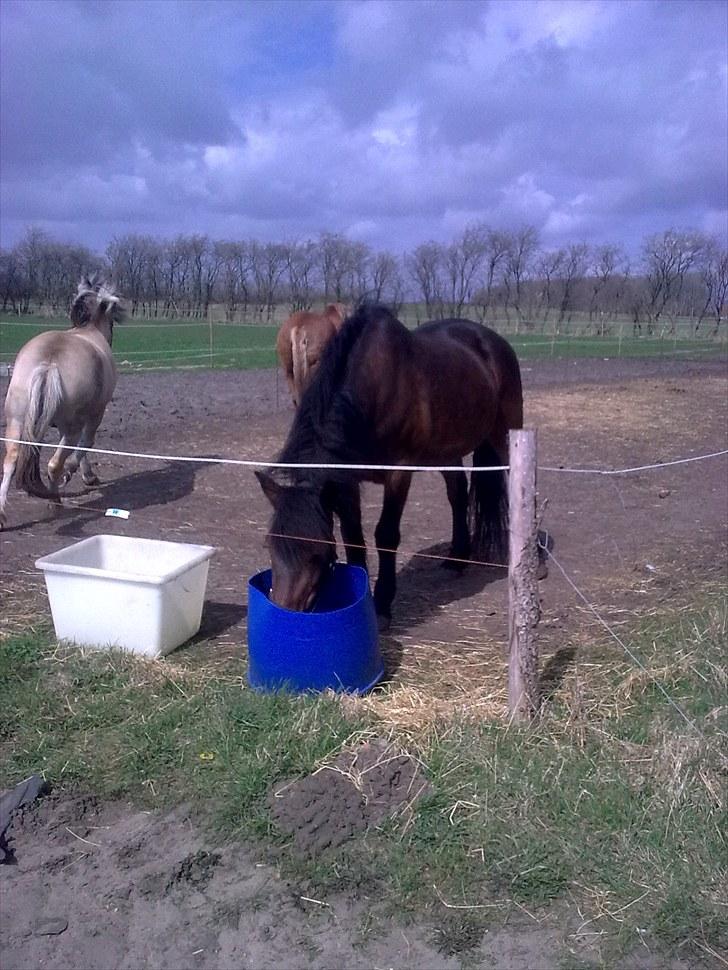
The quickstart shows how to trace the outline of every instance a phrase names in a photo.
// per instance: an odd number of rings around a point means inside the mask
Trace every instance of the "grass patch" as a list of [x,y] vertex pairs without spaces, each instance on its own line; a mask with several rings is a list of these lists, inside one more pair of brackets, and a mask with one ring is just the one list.
[[[289,875],[316,899],[345,890],[364,894],[401,913],[427,911],[443,948],[453,953],[476,945],[489,921],[515,905],[533,912],[558,900],[574,901],[572,932],[600,933],[618,949],[631,950],[644,932],[663,947],[721,952],[728,946],[725,822],[728,726],[724,653],[728,616],[725,600],[712,598],[705,607],[650,621],[630,637],[653,677],[627,664],[589,664],[557,693],[543,721],[528,731],[497,723],[445,723],[420,741],[417,751],[433,788],[414,813],[315,859],[280,857]],[[163,662],[150,662],[115,653],[87,653],[55,646],[47,629],[7,639],[0,646],[0,768],[3,784],[40,770],[55,784],[82,785],[104,795],[128,794],[156,806],[214,798],[219,825],[246,836],[267,837],[269,847],[281,841],[271,828],[266,795],[276,779],[305,775],[344,745],[377,729],[371,712],[357,720],[333,697],[260,696],[241,686],[241,679],[184,667],[172,656]],[[657,689],[652,678],[659,681],[692,723],[690,727]]]
[[0,768],[4,782],[12,783],[36,770],[56,784],[80,784],[108,797],[125,793],[161,807],[185,800],[201,802],[212,796],[222,805],[220,821],[230,828],[244,823],[249,832],[269,829],[262,802],[274,778],[306,774],[332,750],[338,750],[357,728],[343,716],[336,700],[323,696],[311,699],[286,695],[260,695],[242,687],[240,679],[212,677],[114,652],[94,652],[54,646],[48,630],[5,639],[0,645],[0,745],[7,752]]
[[[147,370],[208,368],[243,369],[273,368],[277,365],[275,342],[279,326],[198,322],[181,320],[143,321],[132,319],[114,329],[114,355],[121,372],[138,372]],[[528,360],[544,358],[636,357],[677,356],[683,359],[693,357],[703,359],[726,356],[725,340],[687,336],[684,328],[679,334],[657,333],[650,335],[631,336],[631,328],[601,333],[597,325],[582,321],[563,324],[558,333],[553,332],[553,325],[517,332],[504,324],[498,327],[513,345],[521,359]],[[51,329],[68,329],[68,319],[27,316],[18,323],[17,318],[0,320],[0,358],[10,361],[22,346],[35,334]]]
[[[160,369],[220,368],[246,369],[269,368],[276,366],[275,342],[277,331],[275,326],[229,325],[217,324],[210,328],[207,323],[194,323],[182,321],[148,322],[129,321],[115,328],[113,349],[117,365],[122,372],[137,372]],[[38,333],[52,329],[68,329],[68,320],[25,318],[22,323],[0,321],[0,357],[10,360],[26,342]]]

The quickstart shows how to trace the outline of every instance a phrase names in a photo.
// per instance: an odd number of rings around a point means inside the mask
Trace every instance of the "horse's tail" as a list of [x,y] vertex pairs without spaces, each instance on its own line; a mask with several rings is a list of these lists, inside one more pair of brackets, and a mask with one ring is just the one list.
[[63,390],[59,370],[55,363],[39,365],[33,372],[28,390],[28,402],[22,426],[21,436],[23,440],[32,443],[20,445],[18,451],[15,482],[17,487],[24,490],[31,496],[52,499],[56,497],[48,488],[42,478],[40,468],[40,449],[35,442],[41,442],[56,415],[62,401]]
[[307,337],[305,328],[301,326],[294,326],[291,331],[292,375],[299,403],[308,380],[309,372],[307,349]]
[[[507,479],[505,471],[483,471],[472,473],[469,494],[469,511],[474,554],[487,562],[501,563],[507,561],[508,551],[508,508]],[[498,466],[502,464],[502,459],[490,442],[483,442],[473,453],[473,466]]]

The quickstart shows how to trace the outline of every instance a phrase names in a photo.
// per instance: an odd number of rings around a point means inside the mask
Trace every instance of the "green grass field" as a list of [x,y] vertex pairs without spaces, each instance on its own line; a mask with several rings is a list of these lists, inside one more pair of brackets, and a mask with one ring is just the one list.
[[[178,321],[159,323],[146,323],[131,321],[114,328],[114,355],[122,371],[169,368],[205,367],[245,369],[274,367],[276,362],[275,349],[276,327],[214,324],[212,331],[208,325]],[[0,360],[10,362],[21,347],[36,334],[51,329],[67,329],[66,321],[28,317],[21,322],[0,320]]]
[[[200,368],[253,369],[274,367],[276,363],[275,346],[276,326],[193,323],[182,321],[157,322],[132,320],[115,328],[114,353],[122,371]],[[683,328],[678,335],[633,336],[631,326],[614,327],[612,332],[602,336],[584,322],[563,327],[560,333],[515,333],[503,326],[503,331],[522,359],[610,357],[653,357],[672,356],[701,359],[725,356],[728,348],[724,340],[686,336],[687,330]],[[67,321],[30,316],[19,322],[16,318],[0,318],[0,362],[10,363],[18,351],[32,336],[45,330],[66,328]]]

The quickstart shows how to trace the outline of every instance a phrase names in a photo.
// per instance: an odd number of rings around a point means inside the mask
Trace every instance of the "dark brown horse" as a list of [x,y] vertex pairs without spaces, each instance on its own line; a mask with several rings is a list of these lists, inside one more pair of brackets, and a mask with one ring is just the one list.
[[[383,465],[462,465],[462,458],[472,452],[475,466],[507,465],[508,430],[522,427],[522,392],[519,364],[511,346],[495,332],[468,320],[452,319],[427,324],[412,333],[383,306],[360,306],[328,344],[315,377],[304,395],[280,457],[281,462]],[[359,493],[362,480],[384,484],[383,510],[374,534],[379,553],[379,570],[373,597],[378,615],[387,621],[396,589],[395,551],[400,541],[400,522],[411,482],[411,472],[307,469],[256,474],[274,509],[269,539],[273,575],[271,597],[276,604],[296,611],[311,608],[323,573],[335,559],[334,515],[338,516],[349,563],[365,564]],[[507,508],[506,479],[503,471],[473,472],[469,488],[465,471],[443,472],[452,513],[452,558],[468,560],[474,547],[478,557],[502,560],[507,551]]]
[[299,311],[292,314],[285,322],[278,333],[276,346],[279,359],[291,392],[294,405],[298,406],[305,390],[310,382],[328,342],[341,327],[346,316],[347,309],[344,304],[335,303],[327,305],[323,312]]

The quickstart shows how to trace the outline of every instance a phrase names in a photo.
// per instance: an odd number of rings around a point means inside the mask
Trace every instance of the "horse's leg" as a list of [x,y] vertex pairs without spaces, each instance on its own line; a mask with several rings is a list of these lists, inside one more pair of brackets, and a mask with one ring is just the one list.
[[64,471],[66,463],[74,451],[78,443],[81,433],[76,431],[66,431],[62,436],[58,447],[48,463],[48,471],[50,490],[54,495],[50,502],[55,506],[61,506],[61,501],[59,491],[60,485],[66,482]]
[[[5,442],[5,455],[3,463],[3,474],[0,486],[0,530],[4,529],[7,519],[5,511],[9,489],[14,474],[20,446],[13,442]],[[7,437],[21,439],[21,424],[16,420],[9,420],[5,433]]]
[[79,449],[90,448],[94,446],[96,432],[103,416],[103,411],[100,416],[95,416],[87,421],[77,442],[76,449],[65,465],[64,484],[69,481],[80,465],[84,484],[90,487],[98,485],[100,481],[92,466],[88,452]]
[[462,571],[466,564],[463,560],[469,559],[471,551],[471,542],[468,524],[468,485],[466,473],[462,472],[442,472],[446,483],[448,499],[452,510],[452,538],[450,554],[451,558],[443,561],[443,567],[457,571]]
[[[95,486],[100,484],[100,480],[92,465],[89,453],[85,451],[77,452],[73,455],[77,463],[80,463],[83,481],[86,486]],[[88,421],[83,430],[82,436],[79,444],[86,448],[93,448],[94,446],[96,433],[103,417],[103,410],[100,415]]]
[[396,590],[396,553],[400,540],[400,522],[410,487],[412,474],[408,472],[389,472],[385,477],[383,506],[381,515],[375,531],[375,536],[379,557],[379,569],[374,591],[374,604],[382,626],[387,626],[391,616],[391,606]]
[[360,484],[338,486],[334,509],[339,518],[342,537],[344,544],[348,563],[367,568],[367,560],[364,535],[362,527],[360,493]]

